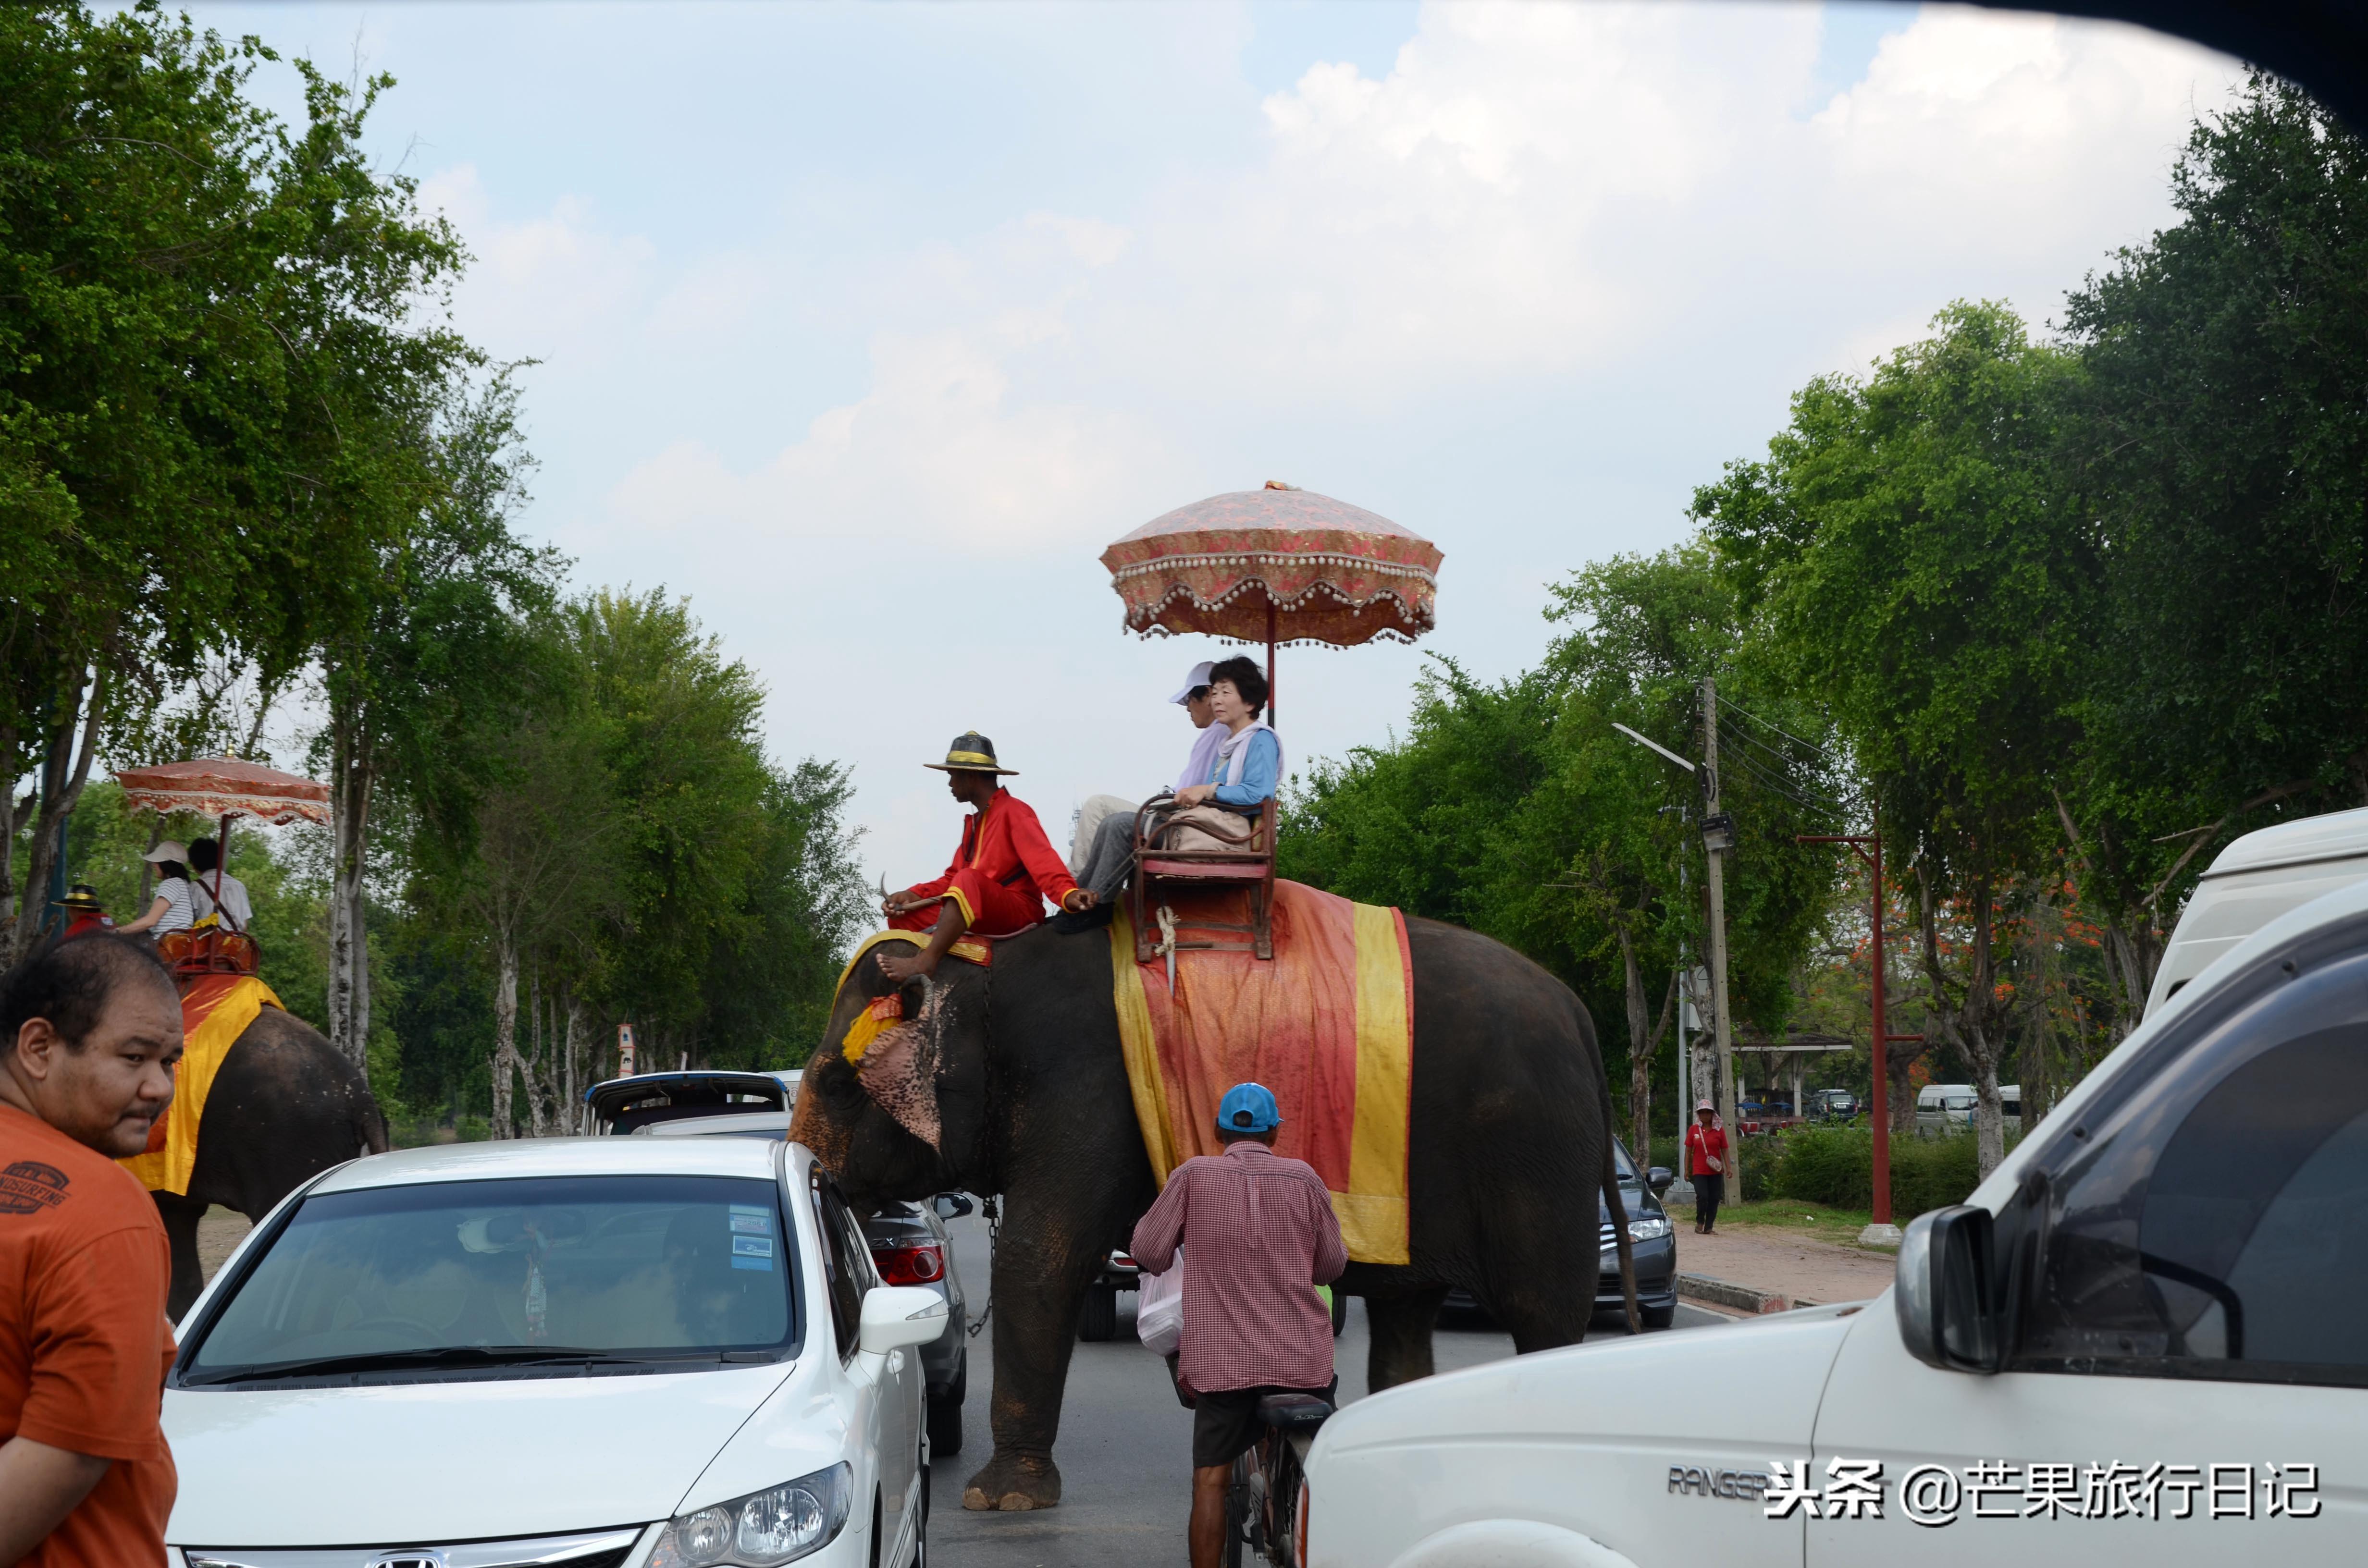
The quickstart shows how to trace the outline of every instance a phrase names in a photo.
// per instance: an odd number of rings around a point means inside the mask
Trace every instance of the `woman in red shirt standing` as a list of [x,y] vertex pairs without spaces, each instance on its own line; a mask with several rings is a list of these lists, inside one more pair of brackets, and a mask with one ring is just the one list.
[[1713,1233],[1716,1213],[1724,1196],[1724,1177],[1728,1165],[1728,1138],[1719,1123],[1713,1102],[1705,1099],[1697,1108],[1697,1122],[1688,1130],[1686,1142],[1696,1197],[1697,1233],[1705,1234]]

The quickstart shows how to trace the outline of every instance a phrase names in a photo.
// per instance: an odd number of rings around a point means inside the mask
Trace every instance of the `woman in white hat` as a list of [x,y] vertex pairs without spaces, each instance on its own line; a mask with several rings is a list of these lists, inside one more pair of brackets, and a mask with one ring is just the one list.
[[148,934],[154,939],[173,931],[189,929],[196,917],[186,862],[188,850],[177,841],[165,840],[142,858],[156,867],[160,880],[151,907],[138,918],[116,928],[119,935]]
[[1713,1101],[1704,1098],[1697,1108],[1695,1123],[1687,1130],[1686,1142],[1696,1195],[1696,1233],[1713,1234],[1717,1210],[1724,1199],[1724,1180],[1728,1164],[1728,1142]]

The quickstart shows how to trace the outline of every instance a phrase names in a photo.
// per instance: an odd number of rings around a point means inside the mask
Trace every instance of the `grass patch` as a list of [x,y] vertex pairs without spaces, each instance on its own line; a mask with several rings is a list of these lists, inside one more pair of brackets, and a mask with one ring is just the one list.
[[[1802,1199],[1772,1199],[1740,1204],[1723,1203],[1718,1213],[1719,1227],[1747,1228],[1760,1233],[1777,1231],[1832,1242],[1852,1244],[1872,1219],[1870,1210],[1835,1207]],[[1672,1206],[1668,1211],[1680,1227],[1679,1232],[1681,1253],[1685,1235],[1690,1232],[1693,1218],[1691,1208]]]

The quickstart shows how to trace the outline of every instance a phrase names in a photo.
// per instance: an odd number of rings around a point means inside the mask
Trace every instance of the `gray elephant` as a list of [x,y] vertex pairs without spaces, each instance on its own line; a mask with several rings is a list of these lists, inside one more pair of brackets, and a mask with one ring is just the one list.
[[[997,944],[991,970],[954,961],[901,990],[905,1016],[928,1020],[928,1040],[901,1084],[863,1083],[837,1047],[860,1012],[892,989],[870,951],[848,972],[821,1046],[803,1077],[791,1136],[813,1148],[860,1207],[957,1188],[1002,1195],[1006,1211],[992,1278],[994,1320],[993,1457],[965,1485],[966,1508],[1030,1509],[1058,1503],[1062,1479],[1052,1456],[1082,1302],[1108,1252],[1122,1245],[1156,1193],[1123,1065],[1107,933],[1064,935],[1042,927]],[[1335,1288],[1365,1300],[1372,1331],[1368,1381],[1375,1391],[1430,1373],[1433,1319],[1451,1288],[1469,1290],[1529,1353],[1581,1340],[1595,1302],[1599,1261],[1592,1223],[1598,1191],[1612,1214],[1632,1327],[1636,1310],[1625,1216],[1614,1171],[1608,1087],[1592,1024],[1579,999],[1559,981],[1500,943],[1456,927],[1413,918],[1406,922],[1413,980],[1408,1264],[1352,1264]],[[937,1146],[907,1128],[934,1130]]]
[[384,1153],[389,1145],[384,1118],[361,1074],[316,1029],[276,1007],[266,1006],[224,1055],[205,1101],[188,1193],[153,1192],[170,1243],[172,1275],[167,1312],[178,1321],[204,1285],[196,1237],[199,1221],[210,1205],[220,1204],[258,1221],[291,1190],[323,1170],[366,1153]]

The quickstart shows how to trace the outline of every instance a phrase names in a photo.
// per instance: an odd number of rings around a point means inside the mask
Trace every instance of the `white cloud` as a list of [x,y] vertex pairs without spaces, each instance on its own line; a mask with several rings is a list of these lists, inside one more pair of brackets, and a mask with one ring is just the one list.
[[712,449],[697,439],[678,440],[627,474],[611,496],[617,521],[625,528],[753,542],[789,538],[892,539],[962,553],[1009,554],[1110,531],[1113,497],[1133,493],[1165,466],[1156,436],[1121,415],[1075,403],[1017,401],[1003,357],[1058,333],[1057,318],[1014,311],[978,334],[882,338],[874,346],[871,387],[864,397],[815,417],[799,440],[751,472],[734,472]]

